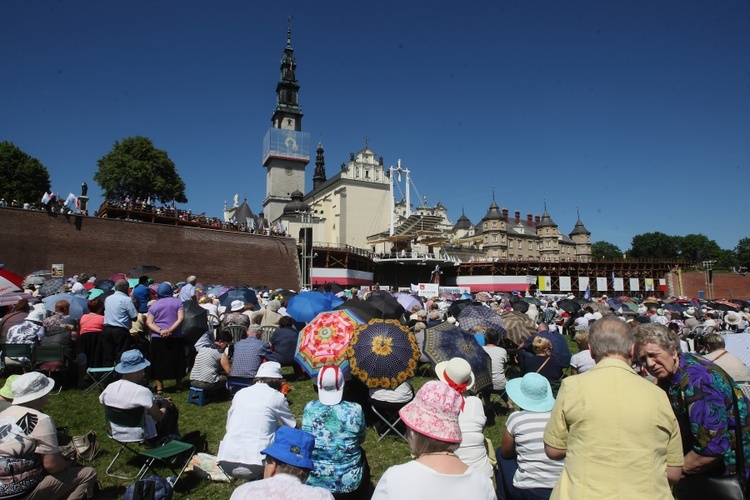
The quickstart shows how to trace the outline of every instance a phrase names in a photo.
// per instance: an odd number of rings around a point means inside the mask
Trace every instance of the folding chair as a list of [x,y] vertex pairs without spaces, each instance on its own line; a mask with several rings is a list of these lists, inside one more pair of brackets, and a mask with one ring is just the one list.
[[[34,346],[30,344],[9,344],[7,343],[2,345],[2,354],[4,363],[8,366],[21,366],[24,373],[31,369],[33,366],[33,356]],[[11,358],[22,358],[28,361],[20,361]]]
[[58,371],[60,370],[45,369],[41,369],[40,365],[50,362],[57,362],[64,363],[64,348],[61,346],[39,346],[35,348],[34,357],[34,364],[35,370],[40,370],[47,373],[47,376],[51,377],[53,371]]
[[379,437],[378,442],[382,441],[385,437],[388,434],[392,431],[408,443],[407,439],[404,434],[400,432],[396,426],[401,422],[401,418],[397,412],[390,414],[384,411],[379,411],[374,404],[371,404],[371,411],[385,424],[386,428],[383,433]]
[[[145,437],[145,409],[141,407],[126,410],[105,406],[105,418],[107,422],[107,435],[121,445],[117,453],[106,469],[106,474],[113,477],[129,480],[143,478],[149,469],[156,474],[155,467],[158,462],[169,468],[175,476],[175,480],[173,484],[177,482],[195,453],[194,445],[175,440],[170,441],[158,447],[145,450],[137,450],[130,447],[134,444],[143,444],[146,439],[121,441],[115,438],[111,424],[127,427],[140,427]],[[111,468],[125,449],[139,457],[145,458],[145,462],[139,471],[134,477],[120,476],[111,473]]]
[[270,340],[272,336],[278,329],[278,327],[274,326],[264,326],[262,327],[261,328],[261,340],[265,342],[269,342],[270,344]]
[[83,396],[85,396],[98,387],[102,391],[105,387],[107,383],[111,382],[114,377],[114,367],[100,367],[98,368],[88,368],[86,371],[86,378],[92,383],[83,391]]
[[238,342],[246,337],[247,332],[247,328],[241,325],[229,325],[222,328],[223,331],[231,332],[233,339],[233,343]]

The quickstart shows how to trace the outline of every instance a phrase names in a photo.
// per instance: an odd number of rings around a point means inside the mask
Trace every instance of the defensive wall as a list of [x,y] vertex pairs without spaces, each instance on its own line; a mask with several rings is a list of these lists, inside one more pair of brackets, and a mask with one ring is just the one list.
[[[750,300],[750,274],[728,273],[721,273],[713,272],[713,299],[737,299]],[[683,295],[690,297],[698,297],[702,289],[704,297],[709,298],[705,274],[700,272],[682,272],[682,283]],[[675,285],[679,282],[676,273],[672,273]],[[679,286],[676,290],[675,296],[679,294]]]
[[300,285],[296,243],[293,239],[258,235],[241,232],[155,224],[3,207],[0,210],[0,260],[7,270],[23,275],[42,269],[51,269],[52,264],[64,264],[66,277],[83,272],[105,278],[115,273],[126,272],[139,264],[154,265],[162,269],[152,275],[158,281],[168,280],[173,283],[185,280],[188,275],[195,274],[200,282],[233,285],[247,284],[252,286],[265,285],[271,288],[299,289]]

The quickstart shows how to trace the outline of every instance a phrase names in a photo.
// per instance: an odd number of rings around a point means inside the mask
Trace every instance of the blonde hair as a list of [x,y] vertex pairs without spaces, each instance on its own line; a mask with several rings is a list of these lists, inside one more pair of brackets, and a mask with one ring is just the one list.
[[536,336],[533,340],[532,346],[535,354],[539,354],[545,350],[549,349],[551,353],[552,347],[550,340],[544,337]]
[[582,330],[575,333],[574,340],[578,346],[580,350],[585,350],[589,349],[589,334],[588,330]]

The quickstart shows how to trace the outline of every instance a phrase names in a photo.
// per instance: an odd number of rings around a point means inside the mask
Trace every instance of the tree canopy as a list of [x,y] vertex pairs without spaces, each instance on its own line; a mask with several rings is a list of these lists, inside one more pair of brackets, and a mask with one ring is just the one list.
[[28,155],[10,142],[4,141],[0,143],[0,184],[0,197],[9,201],[15,200],[21,203],[40,201],[45,192],[49,192],[50,186],[49,173],[39,160]]
[[722,250],[716,242],[701,234],[690,234],[682,237],[675,237],[679,257],[693,263],[698,263],[707,260],[717,260],[721,256]]
[[140,136],[134,136],[115,143],[112,150],[98,161],[98,170],[93,177],[104,192],[104,196],[109,199],[139,198],[143,200],[150,198],[155,202],[167,203],[173,201],[183,203],[187,202],[184,183],[177,172],[175,165],[164,151],[156,148],[150,139]]
[[659,232],[652,233],[646,233],[634,236],[631,243],[630,257],[638,259],[676,259],[678,255],[675,237]]
[[735,252],[737,259],[739,265],[746,268],[750,268],[750,238],[742,238],[738,243],[735,249]]
[[613,260],[621,260],[623,257],[623,253],[619,247],[611,243],[604,241],[601,241],[591,244],[591,256],[596,259]]

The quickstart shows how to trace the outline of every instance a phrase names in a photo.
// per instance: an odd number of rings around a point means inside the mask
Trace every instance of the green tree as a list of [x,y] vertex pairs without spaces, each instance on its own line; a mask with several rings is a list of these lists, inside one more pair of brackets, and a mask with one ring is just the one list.
[[742,238],[738,243],[734,251],[739,265],[750,269],[750,238]]
[[690,234],[683,237],[675,237],[679,257],[693,263],[698,263],[707,260],[716,260],[720,257],[722,250],[716,242],[701,234]]
[[630,257],[638,259],[673,259],[678,256],[677,243],[676,238],[660,232],[646,233],[634,236],[631,243]]
[[619,247],[611,243],[604,241],[600,241],[592,244],[591,249],[591,256],[596,259],[613,260],[621,260],[623,257],[623,253]]
[[151,140],[141,136],[134,136],[115,143],[112,150],[98,161],[98,170],[93,177],[104,192],[104,196],[109,199],[139,198],[143,200],[150,199],[164,203],[172,201],[183,203],[188,202],[185,193],[185,184],[178,174],[175,165],[169,158],[166,152],[155,148]]
[[11,142],[3,141],[0,145],[0,197],[9,201],[16,200],[20,203],[40,201],[44,193],[50,190],[49,173],[40,161],[23,152]]

